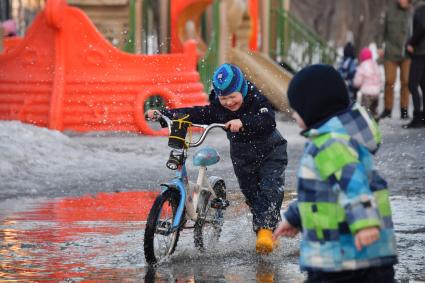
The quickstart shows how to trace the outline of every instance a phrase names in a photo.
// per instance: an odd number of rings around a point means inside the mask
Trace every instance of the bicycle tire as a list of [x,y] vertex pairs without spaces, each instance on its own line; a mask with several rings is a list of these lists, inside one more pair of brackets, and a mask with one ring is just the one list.
[[[144,236],[144,250],[146,262],[149,264],[155,264],[165,257],[174,253],[180,234],[180,228],[168,235],[163,235],[159,232],[167,230],[172,224],[176,215],[176,213],[180,198],[180,194],[176,191],[172,190],[167,190],[158,196],[153,204],[148,216]],[[161,237],[166,237],[170,238],[169,243],[165,242],[164,238],[161,244]],[[159,241],[156,244],[155,240]],[[163,251],[160,249],[165,248]]]
[[[216,209],[211,207],[211,203],[212,197],[211,193],[207,191],[201,191],[199,200],[198,211],[198,217],[195,222],[194,231],[194,239],[195,247],[202,251],[209,249],[214,248],[218,242],[221,235],[222,228],[224,221],[224,216],[223,209]],[[216,194],[220,191],[220,196],[225,198],[225,185],[224,181],[220,181],[214,185],[213,189]],[[207,228],[210,231],[206,231]]]

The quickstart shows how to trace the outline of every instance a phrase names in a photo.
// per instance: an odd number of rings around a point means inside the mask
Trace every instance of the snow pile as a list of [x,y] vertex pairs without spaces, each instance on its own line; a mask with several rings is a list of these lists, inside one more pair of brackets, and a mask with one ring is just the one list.
[[34,173],[58,171],[65,169],[64,166],[75,166],[83,160],[90,162],[90,158],[84,154],[86,151],[82,146],[74,142],[68,137],[59,132],[20,123],[15,121],[11,122],[4,122],[0,123],[0,149],[2,153],[2,160],[0,160],[0,172],[2,179],[22,171],[26,171]]
[[60,132],[34,126],[14,121],[1,121],[0,126],[0,181],[2,189],[0,193],[0,199],[7,197],[31,194],[54,196],[60,194],[65,194],[69,190],[73,194],[97,190],[108,191],[127,187],[137,187],[141,181],[139,175],[149,174],[154,182],[153,174],[155,166],[163,165],[157,161],[167,158],[158,155],[160,147],[166,145],[166,139],[155,144],[155,140],[148,141],[146,137],[130,136],[125,137],[113,136],[102,137],[104,144],[98,142],[99,138],[91,135],[70,137]]

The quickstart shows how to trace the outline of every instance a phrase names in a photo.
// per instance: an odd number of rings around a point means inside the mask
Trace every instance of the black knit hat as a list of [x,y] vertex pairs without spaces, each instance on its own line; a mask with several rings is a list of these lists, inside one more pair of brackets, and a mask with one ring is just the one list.
[[355,58],[355,49],[352,43],[350,42],[349,42],[344,46],[343,53],[344,58]]
[[304,121],[305,125],[309,128],[315,124],[328,119],[339,112],[346,109],[349,105],[349,95],[345,83],[339,73],[331,66],[327,65],[318,64],[305,67],[294,76],[289,85],[287,94],[290,105],[300,116]]

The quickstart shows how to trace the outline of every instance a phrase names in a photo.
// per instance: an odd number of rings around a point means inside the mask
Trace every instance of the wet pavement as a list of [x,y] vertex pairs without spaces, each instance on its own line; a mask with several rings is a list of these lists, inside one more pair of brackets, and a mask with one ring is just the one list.
[[[302,282],[304,276],[298,269],[298,239],[281,239],[279,247],[271,256],[258,256],[254,250],[255,237],[251,229],[251,217],[239,191],[235,188],[235,179],[229,173],[229,162],[216,169],[218,175],[229,176],[229,194],[231,205],[226,213],[222,236],[216,249],[202,253],[194,248],[192,230],[183,230],[175,254],[151,269],[145,262],[143,250],[143,233],[147,214],[153,200],[158,192],[148,187],[118,190],[113,187],[103,193],[97,179],[91,182],[92,186],[89,190],[84,184],[55,194],[53,199],[48,192],[39,191],[35,194],[20,194],[0,200],[0,282],[38,282],[42,281],[65,282],[278,282]],[[396,276],[399,282],[425,282],[425,207],[425,128],[399,133],[399,122],[383,122],[381,126],[384,136],[384,142],[377,156],[377,167],[390,184],[391,197],[400,262],[396,267]],[[295,181],[294,174],[299,156],[302,151],[303,139],[294,134],[288,134],[290,163],[287,172],[287,190],[285,206],[294,195]],[[105,143],[105,139],[100,138],[74,137],[93,151]],[[148,171],[137,177],[152,182],[161,177]],[[297,133],[293,126],[280,123],[281,132]],[[134,150],[131,138],[123,139],[128,153]],[[219,135],[211,141],[216,144],[224,135]],[[223,150],[223,159],[228,161],[227,151]],[[152,151],[165,159],[166,154],[156,152]],[[119,147],[114,143],[109,142],[110,147]],[[150,138],[144,137],[144,141],[152,142]],[[137,157],[142,158],[143,154],[139,152]],[[227,148],[225,143],[219,149]]]

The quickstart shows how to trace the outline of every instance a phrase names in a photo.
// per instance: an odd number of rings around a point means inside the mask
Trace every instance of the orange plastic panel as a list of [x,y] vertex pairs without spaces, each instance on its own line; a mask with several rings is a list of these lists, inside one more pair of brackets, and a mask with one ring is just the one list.
[[194,22],[197,30],[199,30],[200,20],[202,14],[209,5],[212,4],[213,0],[172,0],[171,3],[171,52],[183,52],[182,34],[186,31],[184,31],[186,22],[190,20]]
[[192,41],[185,43],[182,53],[154,55],[137,55],[121,52],[104,39],[87,17],[81,10],[67,5],[65,0],[48,0],[44,11],[39,14],[23,39],[19,42],[11,45],[0,57],[0,120],[20,120],[24,122],[59,130],[88,131],[127,131],[148,134],[165,134],[152,131],[143,121],[143,99],[148,98],[146,94],[163,96],[169,107],[187,107],[207,104],[207,98],[200,80],[199,74],[196,70],[197,57],[196,52],[196,43]]
[[258,6],[259,5],[258,0],[249,0],[249,12],[251,19],[252,23],[252,27],[251,32],[249,43],[249,48],[254,51],[258,51],[258,24],[258,20],[259,14],[258,16],[259,11]]
[[3,39],[4,47],[4,53],[7,53],[11,51],[21,44],[22,40],[22,38],[17,36],[13,36],[15,37],[7,37]]

